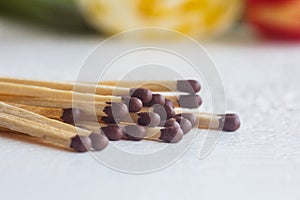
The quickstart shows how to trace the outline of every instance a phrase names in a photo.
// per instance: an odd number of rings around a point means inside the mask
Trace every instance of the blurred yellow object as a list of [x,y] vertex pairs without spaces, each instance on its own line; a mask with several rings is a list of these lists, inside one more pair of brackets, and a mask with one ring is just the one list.
[[135,28],[150,27],[159,27],[172,29],[196,38],[204,38],[216,36],[228,30],[239,18],[243,9],[243,0],[78,0],[78,3],[81,10],[88,23],[97,29],[106,33],[113,34],[123,31]]

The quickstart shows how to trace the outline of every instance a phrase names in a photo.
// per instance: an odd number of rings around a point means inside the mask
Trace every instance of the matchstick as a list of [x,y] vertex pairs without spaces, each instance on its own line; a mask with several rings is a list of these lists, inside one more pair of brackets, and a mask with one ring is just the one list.
[[175,117],[176,116],[181,116],[187,119],[191,122],[193,127],[196,126],[199,128],[204,129],[212,129],[226,131],[228,132],[235,131],[240,128],[240,120],[238,115],[233,113],[223,114],[217,114],[205,113],[191,110],[189,111],[186,109],[175,108],[174,110],[176,113]]
[[106,117],[100,116],[99,118],[100,122],[108,123],[109,124],[128,123],[135,123],[142,126],[154,127],[158,126],[161,122],[160,117],[157,113],[151,112],[142,112],[138,113],[131,113],[123,118],[119,119],[112,117]]
[[[133,97],[123,96],[124,97],[114,96],[96,95],[85,93],[81,93],[70,91],[59,90],[36,86],[29,86],[20,84],[0,82],[0,93],[2,97],[0,99],[7,98],[13,98],[12,96],[34,97],[39,98],[52,99],[53,101],[60,100],[72,102],[72,100],[76,100],[82,102],[104,102],[108,103],[113,102],[123,102],[127,104],[129,108],[132,112],[137,112],[142,106],[142,102],[138,99]],[[152,93],[151,96],[152,99]],[[1,100],[4,101],[6,100]]]
[[165,120],[167,120],[173,117],[175,114],[174,107],[173,109],[170,105],[164,104],[166,105],[159,105],[157,104],[151,107],[144,107],[139,111],[142,112],[153,112],[159,115],[162,121]]
[[147,103],[143,103],[143,106],[147,107],[151,107],[151,106],[159,104],[157,105],[164,105],[165,103],[165,97],[161,94],[152,94],[152,98],[150,102]]
[[174,117],[164,121],[161,121],[160,125],[159,123],[159,126],[170,127],[170,126],[179,127],[182,129],[183,133],[184,134],[188,134],[186,133],[190,132],[193,127],[191,122],[187,119],[181,116],[174,116]]
[[124,139],[132,140],[135,141],[139,141],[143,139],[149,139],[163,141],[169,143],[178,143],[183,137],[183,133],[180,127],[147,127],[136,125],[127,125],[123,127]]
[[190,93],[196,93],[200,91],[201,87],[199,82],[195,80],[168,80],[164,81],[160,80],[154,80],[150,81],[102,81],[98,83],[101,85],[107,85],[125,87],[129,87],[127,88],[133,87],[133,88],[137,87],[141,87],[146,88],[152,91],[161,91],[174,92],[176,91]]
[[123,131],[122,127],[125,125],[121,126],[120,126],[116,124],[110,124],[100,123],[92,121],[82,121],[76,124],[78,125],[76,126],[84,128],[93,132],[99,132],[99,131],[106,136],[109,140],[114,141],[120,140],[123,136]]
[[[66,122],[72,122],[71,118],[66,115],[70,112],[66,112],[74,107],[73,109],[76,110],[77,118],[80,115],[79,110],[84,111],[82,112],[87,113],[84,116],[92,115],[90,114],[93,113],[93,109],[95,109],[96,116],[104,116],[109,117],[122,118],[127,115],[129,114],[129,112],[127,106],[123,103],[113,103],[109,104],[103,103],[99,103],[93,106],[92,104],[80,104],[72,105],[72,101],[65,105],[63,104],[58,105],[59,102],[55,102],[55,106],[54,108],[40,107],[41,105],[35,106],[37,104],[33,103],[29,98],[29,101],[16,101],[10,101],[7,99],[2,99],[0,95],[0,99],[3,101],[10,104],[11,102],[15,103],[13,105],[17,106],[48,117],[51,118],[62,119],[66,119]],[[41,100],[43,101],[39,100],[38,102],[47,102],[43,100]],[[22,99],[20,96],[19,100]],[[44,103],[42,106],[45,106]]]
[[224,114],[211,114],[205,113],[207,114],[201,113],[200,113],[196,115],[196,116],[198,120],[198,128],[205,129],[211,129],[220,130],[228,132],[236,131],[240,126],[240,120],[237,114],[232,113]]
[[43,107],[31,106],[20,104],[9,103],[7,104],[11,105],[27,110],[38,114],[44,116],[48,118],[55,119],[66,123],[73,124],[74,124],[74,118],[78,119],[79,117],[80,119],[81,112],[79,109],[73,108],[75,109],[70,108],[66,109],[58,108],[51,108]]
[[41,88],[45,88],[59,90],[72,91],[75,89],[80,93],[89,93],[101,95],[125,96],[129,96],[136,97],[142,100],[143,103],[147,103],[151,100],[152,96],[152,92],[148,89],[144,88],[133,88],[119,87],[102,85],[94,84],[95,85],[89,84],[79,83],[57,82],[53,82],[33,80],[20,79],[8,78],[0,78],[0,87],[1,89],[1,84],[8,83],[30,87],[31,86],[36,86]]
[[198,120],[195,114],[191,113],[182,113],[174,115],[174,117],[176,120],[179,116],[179,118],[182,117],[186,119],[190,122],[192,127],[196,127],[194,126],[198,125]]
[[[100,143],[103,144],[103,141],[95,141],[98,140],[106,140],[101,136],[93,136],[96,134],[84,129],[77,128],[73,126],[56,120],[50,119],[24,109],[13,106],[0,102],[0,126],[11,130],[30,135],[31,136],[41,138],[68,147],[72,148],[79,152],[83,152],[87,151],[93,147],[95,149],[103,149],[103,146],[96,146]],[[94,137],[93,141],[90,136]]]
[[[195,94],[192,94],[188,95],[178,95],[180,96],[174,95],[167,95],[164,97],[173,103],[171,105],[175,107],[190,108],[190,109],[197,108],[202,105],[202,99],[199,95]],[[169,101],[168,104],[170,104]]]

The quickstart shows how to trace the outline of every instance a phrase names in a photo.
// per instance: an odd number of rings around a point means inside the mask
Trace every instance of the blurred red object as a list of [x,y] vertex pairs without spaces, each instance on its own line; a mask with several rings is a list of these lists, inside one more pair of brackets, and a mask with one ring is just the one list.
[[246,20],[252,25],[260,32],[267,37],[283,39],[295,39],[300,40],[300,0],[247,0],[246,9]]

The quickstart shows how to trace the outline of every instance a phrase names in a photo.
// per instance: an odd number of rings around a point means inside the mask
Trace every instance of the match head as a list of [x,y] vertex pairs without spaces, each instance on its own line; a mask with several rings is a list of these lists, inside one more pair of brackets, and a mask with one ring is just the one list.
[[86,136],[81,136],[77,135],[72,138],[71,137],[71,142],[70,147],[74,149],[78,152],[85,152],[91,149],[92,145],[92,142],[90,137]]
[[181,128],[175,127],[167,127],[161,130],[161,135],[159,139],[160,139],[166,142],[171,143],[178,143],[183,137],[183,130],[182,132]]
[[139,141],[143,139],[146,135],[146,131],[145,127],[137,125],[129,125],[125,127],[124,133],[128,139],[135,141]]
[[159,125],[160,121],[160,117],[157,113],[151,112],[140,112],[142,113],[138,113],[139,118],[138,119],[138,124],[144,126],[153,127],[157,127],[155,126]]
[[178,101],[178,102],[180,106],[180,107],[187,108],[198,108],[202,103],[202,99],[199,95],[193,94],[189,94],[191,95],[180,95]]
[[129,112],[137,112],[141,110],[143,106],[143,102],[139,99],[135,97],[125,96],[124,97],[123,95],[122,100],[127,106],[129,110]]
[[98,118],[99,120],[105,122],[103,123],[112,124],[117,124],[121,122],[121,119],[119,119],[112,117],[102,116]]
[[175,114],[175,110],[169,105],[154,105],[153,108],[153,112],[158,114],[160,116],[161,120],[166,120],[172,118]]
[[183,117],[180,117],[176,116],[175,118],[178,123],[180,124],[180,127],[185,135],[187,133],[192,129],[192,125],[191,122],[187,119]]
[[220,117],[221,115],[220,123],[222,130],[225,131],[230,132],[235,131],[240,128],[240,120],[238,115],[233,113],[229,113],[231,114],[219,115]]
[[119,119],[129,114],[128,107],[123,103],[116,102],[112,102],[111,105],[105,107],[103,111],[108,115],[106,116],[113,117]]
[[99,151],[103,150],[104,149],[108,146],[109,142],[108,138],[105,135],[97,133],[91,133],[93,134],[89,134],[91,135],[89,136],[92,142],[92,146],[94,150]]
[[146,103],[144,103],[145,108],[146,107],[150,107],[156,104],[163,105],[165,104],[165,97],[163,95],[159,94],[152,94],[152,98],[150,102]]
[[170,99],[165,99],[165,105],[168,105],[173,108],[175,107],[173,103]]
[[117,125],[110,125],[106,127],[101,127],[101,130],[103,133],[109,140],[114,141],[120,140],[123,136],[123,133],[121,128]]
[[195,80],[178,80],[177,83],[177,90],[182,92],[193,93],[193,94],[199,92],[201,88],[201,86],[199,82]]
[[151,101],[152,97],[152,93],[149,89],[141,88],[134,88],[130,89],[130,96],[135,97],[139,99],[144,103],[147,103]]
[[177,123],[176,119],[172,118],[171,119],[164,121],[163,120],[160,124],[160,126],[165,127],[176,127],[180,128],[180,126],[178,122]]
[[189,120],[193,128],[194,127],[197,125],[198,121],[196,115],[192,113],[180,113],[182,114],[177,114],[176,117],[183,117],[188,120]]
[[81,111],[78,109],[74,108],[71,108],[67,109],[63,109],[63,114],[61,118],[63,121],[64,122],[70,124],[74,124],[76,120],[79,120],[81,115]]

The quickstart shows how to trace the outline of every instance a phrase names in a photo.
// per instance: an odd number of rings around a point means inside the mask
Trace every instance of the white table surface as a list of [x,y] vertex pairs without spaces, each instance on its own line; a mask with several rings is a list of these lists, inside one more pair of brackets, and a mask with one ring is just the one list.
[[[199,160],[197,156],[198,150],[196,144],[178,160],[169,167],[153,173],[135,175],[118,172],[100,164],[88,154],[78,154],[40,144],[22,136],[12,136],[0,132],[0,199],[16,199],[74,199],[203,199],[270,199],[274,200],[285,199],[300,199],[299,185],[300,181],[300,106],[299,78],[300,72],[300,44],[291,44],[260,41],[238,34],[204,44],[216,64],[224,82],[227,97],[227,110],[238,112],[242,120],[242,127],[236,133],[223,133],[210,155],[203,160]],[[75,78],[82,62],[86,56],[102,39],[94,36],[90,36],[61,34],[33,28],[27,25],[14,24],[4,21],[0,21],[0,75],[51,80],[71,80]]]

